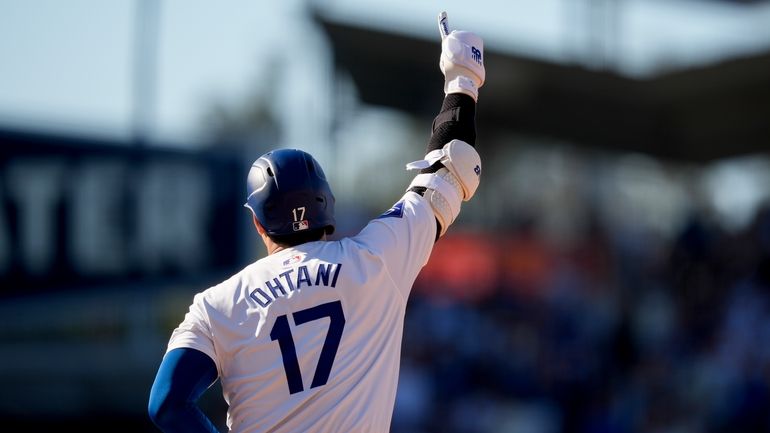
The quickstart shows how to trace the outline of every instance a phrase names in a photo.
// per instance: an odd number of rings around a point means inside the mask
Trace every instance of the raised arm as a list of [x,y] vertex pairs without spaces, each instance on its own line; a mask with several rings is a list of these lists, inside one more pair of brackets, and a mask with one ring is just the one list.
[[475,149],[476,132],[475,112],[479,89],[485,82],[485,70],[483,60],[483,40],[475,34],[465,31],[449,31],[447,15],[443,11],[438,18],[442,47],[439,65],[445,77],[444,91],[445,95],[441,110],[434,120],[432,127],[432,134],[428,144],[425,159],[408,164],[407,169],[421,169],[408,188],[422,195],[429,200],[436,216],[437,228],[437,238],[443,235],[458,215],[462,201],[468,201],[473,195],[479,183],[481,164],[479,156]]

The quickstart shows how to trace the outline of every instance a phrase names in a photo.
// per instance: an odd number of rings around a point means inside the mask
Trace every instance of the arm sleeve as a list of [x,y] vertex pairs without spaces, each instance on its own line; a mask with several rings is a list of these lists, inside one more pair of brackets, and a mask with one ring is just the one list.
[[151,389],[148,407],[148,412],[152,421],[165,433],[185,432],[190,433],[208,433],[217,432],[216,427],[200,409],[196,403],[202,393],[212,385],[217,379],[217,370],[213,360],[203,353],[194,349],[183,348],[172,350],[164,356]]
[[[463,94],[447,94],[444,99],[440,113],[434,118],[431,137],[427,145],[426,154],[442,147],[453,139],[459,139],[475,147],[476,137],[476,102],[470,96]],[[444,166],[441,162],[437,162],[427,168],[423,169],[420,173],[434,173]],[[439,221],[435,218],[436,232],[434,241],[438,240],[441,230]],[[425,187],[413,187],[409,190],[421,195],[425,193]]]
[[[463,94],[449,94],[444,99],[440,113],[434,119],[432,126],[432,133],[426,149],[426,154],[433,150],[442,148],[447,143],[453,139],[458,139],[464,141],[474,147],[476,140],[476,103],[470,96]],[[424,173],[433,173],[443,166],[439,162],[428,168],[421,171]]]
[[404,298],[408,297],[412,285],[418,274],[429,258],[434,243],[436,226],[433,211],[425,198],[413,192],[407,192],[395,205],[378,218],[373,220],[356,236],[352,240],[382,260],[390,275],[391,279],[401,292]]
[[193,302],[180,325],[173,331],[168,344],[167,353],[174,349],[183,348],[188,348],[197,350],[205,354],[216,363],[218,359],[216,355],[216,351],[209,318],[209,311],[213,309],[208,295],[208,290],[195,295]]

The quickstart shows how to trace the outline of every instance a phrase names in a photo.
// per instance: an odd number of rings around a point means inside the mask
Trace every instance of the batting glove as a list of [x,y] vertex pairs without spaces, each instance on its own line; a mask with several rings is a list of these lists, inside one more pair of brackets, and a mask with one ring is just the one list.
[[442,41],[442,51],[439,66],[445,77],[444,94],[459,93],[467,94],[477,101],[478,97],[478,90],[485,82],[485,70],[483,60],[483,40],[477,35],[471,32],[454,30],[450,32],[448,26],[448,20],[446,12],[441,12],[438,17],[438,23]]

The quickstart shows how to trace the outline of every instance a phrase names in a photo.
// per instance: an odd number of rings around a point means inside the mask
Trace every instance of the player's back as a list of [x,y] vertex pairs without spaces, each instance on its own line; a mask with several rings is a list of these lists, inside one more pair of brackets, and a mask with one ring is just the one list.
[[220,336],[217,356],[221,361],[221,380],[230,409],[228,418],[234,431],[261,431],[262,426],[275,426],[287,431],[388,431],[396,385],[391,375],[398,374],[404,302],[381,263],[349,241],[310,243],[276,253],[247,268],[223,293],[233,301],[232,317],[221,317],[215,327],[228,329],[227,339]]
[[[235,432],[280,431],[324,432],[335,431],[384,432],[389,430],[397,384],[403,320],[409,289],[432,248],[435,222],[422,198],[409,192],[406,206],[411,216],[402,218],[403,202],[396,217],[374,220],[358,236],[337,241],[312,242],[279,251],[252,264],[228,280],[197,295],[185,320],[172,338],[170,346],[192,347],[207,353],[217,364],[225,398],[229,405],[228,426]],[[200,335],[212,335],[201,343]]]

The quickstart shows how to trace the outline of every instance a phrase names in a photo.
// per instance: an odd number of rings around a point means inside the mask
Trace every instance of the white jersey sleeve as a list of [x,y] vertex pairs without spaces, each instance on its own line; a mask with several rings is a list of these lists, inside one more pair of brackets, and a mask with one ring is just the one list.
[[196,294],[192,303],[181,324],[173,331],[168,344],[167,351],[179,348],[191,348],[203,352],[213,360],[217,366],[217,370],[221,372],[209,319],[209,313],[211,306],[207,297],[208,291]]
[[374,254],[381,257],[393,281],[400,290],[404,298],[408,297],[413,283],[421,269],[427,262],[435,242],[437,229],[435,217],[430,204],[425,198],[418,194],[410,191],[405,194],[396,204],[378,218],[371,221],[353,240]]

